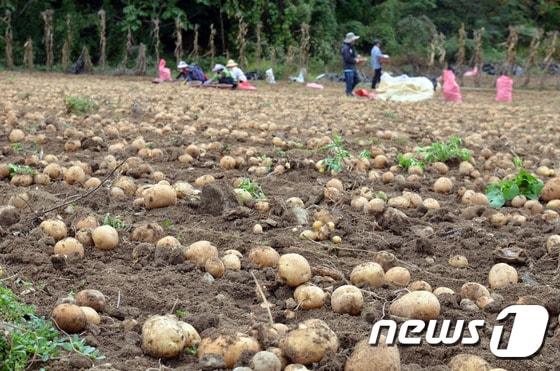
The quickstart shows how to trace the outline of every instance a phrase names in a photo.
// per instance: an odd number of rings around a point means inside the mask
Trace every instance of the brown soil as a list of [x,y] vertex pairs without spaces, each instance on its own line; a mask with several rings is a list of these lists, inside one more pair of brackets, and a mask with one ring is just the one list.
[[[0,74],[0,102],[9,102],[18,114],[18,123],[28,133],[45,133],[44,154],[55,154],[64,165],[76,159],[98,165],[107,154],[107,146],[125,138],[129,143],[141,134],[153,147],[164,150],[163,160],[147,160],[154,170],[163,172],[169,181],[193,181],[202,174],[212,174],[218,181],[218,188],[228,190],[234,177],[247,176],[247,166],[226,172],[217,165],[222,155],[242,146],[256,148],[258,156],[266,155],[279,164],[289,161],[292,168],[284,174],[251,178],[259,183],[271,202],[271,212],[263,215],[252,209],[242,209],[227,203],[221,208],[220,191],[208,192],[201,203],[181,200],[173,207],[153,210],[135,209],[130,198],[115,201],[105,187],[88,198],[75,203],[73,213],[57,211],[68,226],[84,215],[95,214],[100,220],[107,212],[120,217],[128,224],[158,223],[166,226],[164,234],[176,236],[184,246],[199,240],[210,240],[221,252],[235,248],[245,255],[256,245],[271,245],[281,254],[295,251],[306,257],[313,267],[333,267],[347,277],[354,266],[373,257],[374,251],[392,251],[411,272],[413,280],[425,280],[433,287],[446,286],[458,291],[466,281],[486,283],[496,247],[516,246],[527,250],[528,262],[517,267],[521,282],[505,290],[494,290],[505,298],[497,310],[467,312],[461,309],[455,296],[442,301],[441,319],[485,319],[487,324],[478,346],[433,347],[429,345],[400,347],[403,370],[443,370],[455,354],[467,352],[484,357],[493,367],[511,370],[551,370],[560,368],[558,323],[560,283],[557,276],[557,257],[546,254],[546,237],[560,233],[560,225],[544,223],[539,216],[528,216],[526,225],[494,227],[484,217],[468,217],[456,193],[460,186],[482,190],[476,183],[459,175],[457,165],[450,165],[450,176],[455,178],[454,194],[441,196],[430,188],[439,175],[428,171],[416,185],[368,181],[367,173],[346,172],[338,176],[346,186],[348,195],[363,186],[395,196],[405,189],[415,189],[424,198],[436,198],[442,206],[440,210],[412,209],[402,210],[410,217],[401,223],[353,211],[349,204],[332,204],[322,198],[323,186],[331,177],[303,163],[306,158],[321,160],[323,153],[305,148],[306,140],[341,131],[348,149],[355,154],[370,147],[358,142],[368,140],[402,152],[454,135],[461,135],[478,160],[481,148],[504,152],[512,150],[538,165],[544,157],[551,160],[553,169],[560,164],[548,147],[557,148],[560,141],[557,129],[560,113],[557,95],[517,91],[512,105],[495,104],[492,92],[464,91],[465,104],[453,105],[442,102],[439,94],[432,101],[411,105],[344,98],[342,86],[329,86],[321,92],[297,86],[260,87],[257,92],[200,90],[174,84],[151,85],[149,81],[80,76]],[[99,326],[86,331],[87,341],[100,349],[115,370],[165,369],[200,370],[196,357],[188,355],[165,362],[144,355],[141,349],[141,325],[147,317],[177,309],[187,311],[186,321],[192,324],[202,336],[232,330],[247,332],[268,318],[257,297],[247,258],[243,258],[241,272],[229,272],[209,285],[202,280],[203,272],[182,258],[155,254],[152,244],[130,241],[130,231],[120,231],[120,246],[109,253],[87,247],[85,259],[68,261],[62,268],[51,261],[54,241],[43,236],[29,209],[22,211],[20,223],[1,227],[0,262],[9,280],[3,281],[26,302],[35,305],[40,314],[48,316],[59,299],[85,288],[99,289],[108,297],[108,307]],[[390,288],[374,290],[377,297],[365,295],[366,304],[361,316],[338,315],[331,311],[329,302],[322,310],[296,311],[294,319],[285,318],[286,301],[294,292],[279,282],[273,269],[254,270],[272,305],[272,315],[277,322],[293,325],[310,318],[324,319],[340,338],[340,350],[312,368],[318,370],[341,370],[355,343],[368,337],[373,323],[380,318],[397,294]],[[489,352],[490,331],[498,311],[524,295],[532,295],[547,306],[551,315],[549,335],[542,350],[530,360],[500,360]],[[177,122],[198,127],[197,135],[182,135],[179,129],[160,135],[151,131],[121,132],[120,139],[104,137],[104,146],[83,146],[79,152],[64,152],[64,128],[87,129],[92,123],[85,118],[73,118],[65,112],[63,100],[66,95],[89,95],[100,104],[99,118],[114,123],[126,120],[139,127],[152,121],[161,129],[169,120],[154,118],[168,107],[183,107],[184,115]],[[300,240],[294,222],[281,206],[288,197],[301,197],[308,209],[325,208],[340,218],[335,231],[343,240],[338,250],[328,241],[318,243]],[[58,204],[84,189],[57,181],[47,186],[19,188],[4,180],[0,182],[0,204],[6,204],[10,196],[25,190],[31,195],[30,207],[39,211]],[[210,152],[187,167],[172,159],[184,146],[218,141],[226,145],[226,153]],[[0,163],[21,163],[34,150],[26,143],[22,151],[15,151],[8,141],[8,126],[2,121]],[[228,135],[204,136],[207,127],[246,130],[250,136],[263,134],[265,145]],[[71,370],[91,367],[84,359],[72,357],[47,364],[51,370]],[[271,144],[273,135],[302,143],[302,148],[280,150]],[[446,261],[454,254],[466,255],[471,266],[467,269],[452,269]],[[316,275],[312,281],[324,288],[345,284]],[[24,295],[16,277],[33,283],[35,291]],[[378,130],[390,130],[398,134],[388,141],[377,137]],[[54,121],[59,129],[55,134],[45,132],[45,121]],[[278,128],[267,131],[250,128],[265,123],[275,123]],[[122,321],[135,318],[139,324],[125,332]],[[260,222],[266,231],[261,235],[252,234],[253,225]],[[137,178],[137,184],[151,184],[151,178]],[[420,228],[431,227],[433,232],[423,236]],[[300,130],[313,126],[320,131],[311,133]],[[117,161],[134,153],[117,154]],[[477,168],[482,172],[482,161],[477,160]],[[473,134],[486,133],[478,140]]]

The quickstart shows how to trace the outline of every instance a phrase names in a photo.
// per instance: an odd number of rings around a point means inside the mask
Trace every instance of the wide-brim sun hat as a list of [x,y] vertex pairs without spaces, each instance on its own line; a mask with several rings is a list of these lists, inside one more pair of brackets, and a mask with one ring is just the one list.
[[349,43],[355,41],[361,37],[356,35],[352,32],[348,32],[345,37],[344,42]]
[[212,72],[218,72],[224,69],[225,67],[221,64],[217,64],[213,67]]
[[187,68],[189,67],[187,63],[184,61],[180,61],[180,62],[177,67],[179,69]]
[[231,59],[227,62],[226,67],[231,68],[236,67],[239,65],[233,60]]

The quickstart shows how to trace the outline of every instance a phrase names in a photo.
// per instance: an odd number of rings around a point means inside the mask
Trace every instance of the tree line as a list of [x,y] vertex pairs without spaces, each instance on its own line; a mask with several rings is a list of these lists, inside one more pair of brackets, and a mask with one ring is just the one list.
[[[523,65],[526,59],[543,60],[550,52],[553,32],[560,22],[560,4],[553,0],[490,0],[479,2],[464,0],[278,0],[175,0],[159,1],[137,0],[96,0],[90,1],[68,0],[0,0],[1,65],[8,67],[23,65],[44,65],[48,70],[58,66],[66,67],[81,54],[98,66],[140,70],[155,65],[160,56],[209,64],[219,57],[240,59],[242,64],[257,68],[263,63],[293,66],[335,67],[339,60],[338,51],[344,34],[351,31],[361,36],[357,47],[363,54],[368,52],[374,39],[382,39],[385,52],[393,56],[396,63],[418,67],[440,62],[473,65],[481,58],[485,61],[503,61],[512,56],[508,48],[513,27],[516,35],[516,62]],[[551,59],[558,53],[554,49]]]

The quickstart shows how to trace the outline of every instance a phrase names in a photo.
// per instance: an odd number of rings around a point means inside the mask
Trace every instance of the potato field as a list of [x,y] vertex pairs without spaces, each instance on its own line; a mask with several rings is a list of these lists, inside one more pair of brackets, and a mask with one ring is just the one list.
[[[439,90],[430,101],[408,104],[344,97],[342,84],[326,84],[324,91],[286,83],[271,86],[256,82],[258,91],[237,91],[191,87],[178,83],[151,84],[148,78],[115,77],[3,72],[0,77],[0,370],[211,370],[234,369],[240,371],[383,370],[559,370],[560,316],[560,101],[557,93],[515,90],[513,104],[496,103],[494,90],[463,90],[464,103],[454,104],[443,101]],[[381,319],[460,320],[484,320],[477,345],[367,345],[373,325]],[[497,358],[489,349],[497,314],[512,303],[544,305],[550,315],[544,346],[530,359]],[[501,323],[506,337],[512,329],[512,319]]]

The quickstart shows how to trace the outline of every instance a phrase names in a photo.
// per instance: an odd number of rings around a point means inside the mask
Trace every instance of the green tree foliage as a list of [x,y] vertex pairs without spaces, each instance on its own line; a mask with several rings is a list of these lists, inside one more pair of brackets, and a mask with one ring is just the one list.
[[[20,65],[23,58],[23,44],[29,37],[33,40],[36,63],[43,64],[46,58],[42,41],[43,28],[40,13],[47,9],[54,9],[54,23],[55,60],[58,64],[66,32],[65,18],[68,14],[72,20],[73,45],[70,59],[75,60],[84,46],[88,47],[94,62],[99,58],[99,45],[96,12],[103,7],[107,15],[107,57],[110,64],[117,65],[121,58],[128,28],[132,31],[134,44],[144,43],[152,51],[151,20],[157,17],[160,21],[161,51],[163,56],[172,56],[174,47],[173,33],[175,17],[181,17],[185,26],[183,41],[186,51],[190,53],[194,36],[193,25],[199,24],[201,47],[204,53],[212,22],[217,30],[215,43],[218,54],[237,57],[235,44],[239,14],[247,22],[249,31],[247,37],[248,53],[254,51],[256,23],[262,22],[261,41],[265,59],[272,46],[279,57],[291,46],[297,48],[301,38],[300,32],[302,23],[310,24],[310,52],[312,59],[325,64],[339,59],[338,52],[344,34],[351,31],[361,36],[357,47],[363,55],[368,53],[374,38],[382,39],[384,51],[394,56],[403,56],[407,60],[418,60],[424,57],[432,36],[436,31],[445,34],[447,53],[452,60],[457,48],[457,32],[463,22],[467,31],[467,61],[472,55],[472,30],[483,27],[487,30],[484,35],[485,55],[491,57],[503,51],[503,45],[510,25],[519,27],[521,49],[527,46],[535,28],[542,28],[545,32],[557,30],[560,20],[560,3],[555,0],[492,0],[482,1],[460,0],[240,0],[166,0],[162,1],[144,0],[50,0],[40,1],[18,0],[0,0],[0,16],[7,10],[11,10],[15,63]],[[6,25],[0,21],[0,35]],[[0,53],[0,63],[3,64],[4,53]],[[5,48],[0,37],[0,49]]]

